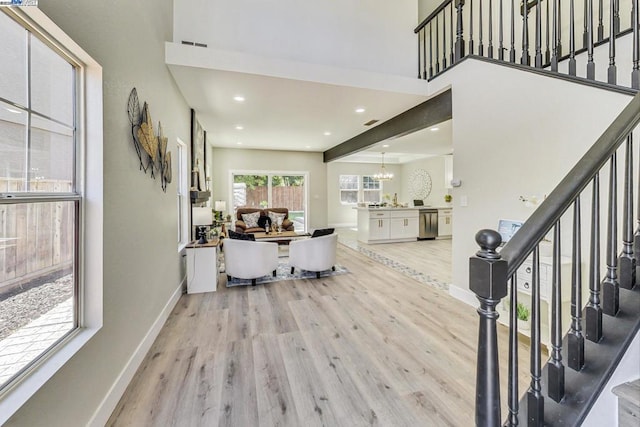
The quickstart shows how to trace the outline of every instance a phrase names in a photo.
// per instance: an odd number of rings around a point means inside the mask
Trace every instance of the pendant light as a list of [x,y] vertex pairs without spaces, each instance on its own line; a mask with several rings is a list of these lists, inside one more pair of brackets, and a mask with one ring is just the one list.
[[393,179],[393,173],[387,172],[385,167],[384,158],[385,153],[383,151],[382,154],[382,161],[381,165],[380,172],[373,175],[374,179],[380,181],[389,181]]

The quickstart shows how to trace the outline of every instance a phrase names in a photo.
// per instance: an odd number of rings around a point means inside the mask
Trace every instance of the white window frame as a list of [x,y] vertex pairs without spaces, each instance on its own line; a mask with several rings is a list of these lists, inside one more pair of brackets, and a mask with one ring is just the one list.
[[[367,193],[378,193],[378,203],[383,201],[383,191],[382,193],[383,187],[383,182],[376,180],[373,175],[362,175],[360,179],[361,179],[362,183],[361,185],[362,191],[362,200],[364,201],[365,199],[364,194]],[[365,178],[369,178],[372,182],[377,182],[379,186],[377,189],[369,189],[365,188]]]
[[178,252],[181,252],[190,241],[189,222],[189,215],[190,199],[188,179],[188,151],[187,144],[179,138],[177,138],[177,168],[178,172],[177,177],[178,181],[177,186],[178,223]]
[[[342,174],[340,174],[338,181],[338,195],[340,204],[346,206],[356,206],[358,202],[365,201],[364,194],[368,192],[379,192],[379,202],[382,202],[383,194],[383,183],[380,181],[374,179],[373,175]],[[353,176],[357,177],[357,189],[344,189],[340,187],[343,176]],[[351,192],[356,191],[357,193],[357,202],[353,203],[343,202],[342,193],[345,191]],[[374,181],[379,182],[379,189],[365,189],[364,181],[365,177],[367,177]]]
[[[338,178],[338,185],[339,193],[338,191],[339,200],[340,204],[347,206],[357,206],[357,201],[362,200],[360,190],[361,192],[361,179],[359,175],[355,174],[340,174]],[[353,189],[346,189],[341,187],[342,177],[357,177],[357,188]],[[357,200],[355,203],[343,202],[343,198],[342,196],[343,192],[354,192],[354,190],[357,194]]]
[[101,328],[103,324],[103,176],[103,120],[102,67],[59,28],[40,10],[34,7],[1,9],[5,13],[48,44],[53,46],[78,65],[76,102],[77,110],[77,139],[78,149],[76,187],[81,194],[78,245],[78,304],[77,309],[78,327],[26,369],[0,395],[0,426],[4,423],[76,354]]

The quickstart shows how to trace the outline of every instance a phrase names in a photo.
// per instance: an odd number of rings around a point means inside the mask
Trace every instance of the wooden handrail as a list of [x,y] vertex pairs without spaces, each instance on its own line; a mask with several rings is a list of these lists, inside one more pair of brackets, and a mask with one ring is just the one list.
[[414,29],[414,33],[417,33],[427,25],[430,21],[450,4],[454,0],[446,0],[442,3],[430,14]]
[[549,231],[598,172],[625,139],[640,123],[640,93],[638,93],[581,159],[560,183],[540,205],[500,252],[502,258],[508,262],[507,277],[513,275],[517,269]]

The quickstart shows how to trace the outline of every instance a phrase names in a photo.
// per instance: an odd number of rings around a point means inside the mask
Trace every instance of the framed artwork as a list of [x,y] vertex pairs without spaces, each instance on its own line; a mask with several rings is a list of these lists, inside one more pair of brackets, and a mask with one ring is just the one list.
[[191,191],[205,191],[206,175],[206,151],[205,147],[206,141],[206,132],[197,119],[195,110],[191,109],[191,142],[192,164],[191,177]]

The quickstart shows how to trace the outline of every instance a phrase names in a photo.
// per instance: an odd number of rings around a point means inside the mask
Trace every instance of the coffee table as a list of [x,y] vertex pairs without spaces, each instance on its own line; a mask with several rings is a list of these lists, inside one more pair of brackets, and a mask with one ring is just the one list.
[[290,241],[295,240],[309,238],[310,234],[308,233],[300,233],[293,231],[284,231],[280,232],[272,232],[268,233],[262,232],[252,233],[254,236],[256,241],[263,241],[276,242],[280,244],[288,245]]

